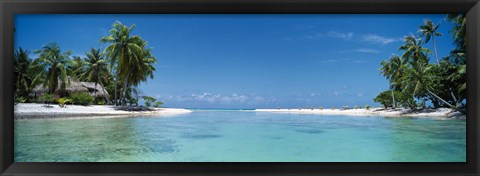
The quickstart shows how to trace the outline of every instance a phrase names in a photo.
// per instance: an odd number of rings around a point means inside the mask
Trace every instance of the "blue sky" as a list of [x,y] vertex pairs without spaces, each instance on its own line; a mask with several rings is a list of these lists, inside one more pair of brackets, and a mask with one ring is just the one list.
[[[446,14],[388,15],[379,15],[17,15],[15,19],[15,46],[33,51],[51,42],[58,42],[63,50],[72,50],[74,55],[83,56],[91,47],[104,49],[106,45],[99,43],[99,39],[106,35],[114,22],[119,21],[127,25],[136,24],[134,34],[138,34],[148,42],[153,54],[157,59],[155,78],[139,86],[143,94],[155,97],[165,102],[165,106],[172,107],[201,108],[263,108],[330,107],[374,105],[373,98],[381,91],[388,89],[388,82],[379,74],[380,62],[397,53],[403,37],[412,33],[416,34],[424,19],[430,19],[436,23],[442,21],[439,31],[444,35],[436,39],[439,57],[446,56],[453,47],[450,33],[451,24],[444,20]],[[433,50],[432,42],[424,46]],[[435,62],[432,54],[430,61]],[[31,58],[35,59],[35,55],[31,53]]]

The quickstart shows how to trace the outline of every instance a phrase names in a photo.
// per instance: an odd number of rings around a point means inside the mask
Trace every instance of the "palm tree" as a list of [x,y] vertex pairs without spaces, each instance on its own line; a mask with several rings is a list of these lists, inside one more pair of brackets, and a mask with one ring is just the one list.
[[466,14],[449,14],[446,19],[453,23],[453,29],[449,32],[452,34],[456,47],[453,51],[450,52],[450,56],[453,60],[453,62],[458,68],[456,73],[452,75],[450,79],[455,82],[459,82],[459,85],[457,89],[458,96],[458,100],[457,104],[463,100],[466,96],[466,61],[465,63],[466,55]]
[[73,58],[70,62],[70,65],[68,71],[69,71],[68,75],[76,79],[80,79],[80,74],[82,74],[85,70],[84,71],[85,65],[84,67],[84,62],[81,57],[77,56],[73,56]]
[[60,96],[64,95],[68,83],[69,85],[69,80],[67,74],[67,69],[70,63],[69,57],[72,52],[70,51],[61,52],[59,44],[54,43],[50,43],[46,45],[41,49],[35,51],[35,54],[39,54],[39,58],[34,61],[39,63],[44,68],[46,68],[46,75],[45,73],[46,78],[43,83],[43,86],[48,88],[48,93],[54,93],[58,86],[60,81],[60,87],[59,92]]
[[431,38],[434,46],[434,51],[436,59],[437,65],[440,65],[440,60],[439,62],[437,51],[435,39],[435,36],[441,36],[442,34],[438,32],[437,31],[440,25],[440,24],[435,25],[431,20],[426,19],[425,21],[424,19],[424,25],[420,26],[420,28],[419,32],[421,33],[420,36],[424,36],[425,38],[425,43],[428,43]]
[[390,87],[392,95],[393,108],[396,108],[396,104],[395,99],[394,90],[399,88],[401,84],[400,78],[401,79],[403,74],[406,67],[406,63],[405,63],[404,59],[403,59],[396,55],[393,55],[389,60],[380,62],[382,66],[381,69],[381,73],[388,79],[390,83]]
[[15,73],[15,79],[16,77],[15,84],[15,90],[16,94],[24,95],[24,93],[29,89],[31,81],[33,80],[28,73],[29,67],[30,66],[32,61],[31,60],[28,55],[30,53],[26,50],[24,50],[21,48],[14,53]]
[[136,64],[131,64],[130,68],[129,66],[128,74],[122,76],[126,76],[128,81],[124,81],[124,85],[123,89],[124,91],[123,95],[126,95],[126,90],[127,92],[129,86],[134,86],[135,88],[130,90],[134,90],[138,89],[138,85],[142,82],[146,82],[148,78],[152,79],[154,78],[154,74],[153,74],[156,69],[153,65],[157,62],[155,57],[151,54],[151,48],[146,49],[147,45],[147,42],[142,40],[142,42],[137,44],[143,48],[143,53],[134,59],[131,60]]
[[403,84],[405,85],[404,89],[413,91],[413,96],[417,98],[420,98],[427,95],[431,95],[444,103],[448,106],[455,109],[456,107],[440,97],[432,91],[433,89],[432,85],[431,80],[433,80],[435,75],[431,73],[432,66],[427,63],[419,61],[412,63],[412,67],[407,69],[405,77],[403,79]]
[[14,54],[15,78],[15,95],[22,96],[20,97],[25,97],[29,95],[30,90],[34,87],[41,77],[43,75],[39,74],[42,70],[39,66],[35,65],[31,59],[29,57],[29,52],[28,50],[24,50],[20,47]]
[[404,52],[401,57],[406,60],[411,62],[415,62],[418,60],[428,63],[428,61],[427,54],[432,52],[427,48],[425,48],[421,46],[422,42],[421,38],[417,38],[412,34],[409,36],[405,36],[404,40],[404,44],[398,49],[403,51],[405,51]]
[[466,14],[449,14],[446,19],[452,22],[454,26],[452,30],[450,32],[453,36],[455,43],[457,46],[457,50],[459,50],[464,51],[466,47]]
[[[112,71],[115,70],[115,105],[117,105],[117,86],[119,78],[123,78],[124,84],[128,84],[129,67],[130,67],[137,63],[139,56],[143,54],[143,48],[137,45],[143,41],[140,36],[136,35],[131,35],[132,30],[135,28],[135,25],[128,27],[117,21],[113,25],[112,29],[110,31],[110,35],[102,37],[100,40],[101,43],[110,43],[110,45],[106,47],[104,51],[107,55],[110,60],[110,67]],[[123,96],[125,98],[125,92]],[[126,90],[123,91],[126,92]]]
[[466,79],[467,75],[466,72],[467,72],[466,68],[466,64],[459,65],[455,73],[449,76],[448,79],[451,79],[449,80],[458,84],[457,91],[458,96],[459,94],[459,98],[454,100],[458,101],[456,102],[457,106],[462,103],[463,99],[467,97],[465,97],[466,93],[466,85],[467,87]]
[[[100,49],[97,49],[91,48],[89,53],[86,53],[87,58],[86,56],[84,63],[84,69],[85,71],[81,74],[80,75],[80,79],[83,80],[95,83],[95,87],[97,87],[97,83],[101,85],[104,92],[106,91],[105,88],[104,83],[108,82],[109,73],[107,61],[104,57],[104,55],[100,53]],[[108,98],[109,97],[105,96],[106,101],[109,102]],[[96,90],[95,92],[95,98],[96,96]]]

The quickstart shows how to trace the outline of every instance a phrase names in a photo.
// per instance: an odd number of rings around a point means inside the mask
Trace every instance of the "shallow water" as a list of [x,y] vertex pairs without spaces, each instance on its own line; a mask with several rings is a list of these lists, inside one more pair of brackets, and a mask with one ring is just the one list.
[[239,162],[249,161],[256,162],[419,162],[466,162],[466,124],[464,120],[437,120],[429,118],[398,118],[291,114],[245,111],[206,111],[196,110],[192,113],[176,116],[157,118],[150,116],[130,118],[92,119],[49,119],[15,120],[15,162],[179,162],[212,162],[216,161]]

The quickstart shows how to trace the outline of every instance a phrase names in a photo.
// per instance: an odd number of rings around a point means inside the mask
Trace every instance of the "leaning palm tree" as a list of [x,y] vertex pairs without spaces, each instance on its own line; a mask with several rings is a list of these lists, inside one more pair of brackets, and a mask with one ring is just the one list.
[[[97,83],[101,85],[104,92],[106,92],[105,88],[104,83],[108,82],[109,73],[107,61],[104,57],[104,55],[100,53],[100,49],[97,49],[91,48],[89,53],[86,53],[87,58],[86,56],[84,63],[85,67],[84,69],[85,71],[81,74],[80,75],[80,79],[83,80],[96,83],[95,84],[95,88],[97,87]],[[108,103],[109,102],[108,97],[105,93],[105,99]],[[96,90],[94,96],[96,97]]]
[[426,19],[425,21],[424,19],[424,25],[421,25],[420,28],[419,33],[420,31],[420,36],[426,37],[424,42],[427,43],[431,40],[430,39],[432,40],[434,47],[434,52],[436,59],[437,65],[440,65],[440,62],[438,57],[435,39],[436,36],[441,36],[442,34],[438,32],[437,31],[440,25],[440,24],[435,25],[431,20]]
[[135,25],[128,27],[117,21],[113,25],[112,29],[109,31],[110,35],[102,37],[100,40],[101,43],[109,43],[110,45],[106,47],[104,51],[107,55],[110,60],[110,67],[111,71],[115,70],[115,89],[115,105],[117,105],[117,86],[119,77],[123,77],[124,84],[128,84],[128,80],[129,68],[135,64],[139,57],[143,52],[143,48],[138,45],[142,40],[140,36],[136,35],[131,35],[132,30],[135,28]]
[[59,82],[60,82],[59,92],[60,96],[63,96],[66,88],[69,83],[69,80],[67,74],[67,69],[70,63],[69,56],[71,55],[72,51],[61,52],[59,44],[54,43],[50,43],[46,45],[41,49],[35,51],[35,54],[39,54],[39,58],[35,62],[39,64],[44,68],[46,68],[45,79],[43,82],[43,86],[48,88],[48,93],[54,93],[58,86]]
[[440,101],[441,101],[451,108],[456,109],[457,107],[452,105],[447,101],[443,99],[433,92],[432,81],[435,75],[431,72],[432,66],[424,62],[418,61],[412,63],[412,67],[406,70],[406,74],[403,78],[403,85],[405,85],[404,90],[409,90],[413,92],[412,94],[413,98],[419,98],[423,97],[427,95],[431,95]]

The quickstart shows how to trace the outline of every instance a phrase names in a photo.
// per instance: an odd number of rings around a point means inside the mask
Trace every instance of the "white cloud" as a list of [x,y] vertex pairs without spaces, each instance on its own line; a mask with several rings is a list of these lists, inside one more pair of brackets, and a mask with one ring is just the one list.
[[352,39],[354,35],[353,32],[350,32],[344,33],[333,31],[331,31],[327,33],[327,36],[335,38],[337,38],[345,40],[350,40]]
[[323,60],[320,62],[324,64],[335,63],[363,63],[366,61],[363,59],[347,58],[341,58],[337,59],[331,59]]
[[345,40],[350,40],[354,37],[354,33],[352,32],[348,32],[344,33],[335,31],[330,31],[326,33],[317,33],[305,36],[306,39],[316,39],[320,38],[327,37],[335,38]]
[[205,92],[200,94],[193,93],[189,95],[177,95],[175,96],[171,95],[167,96],[163,96],[157,95],[157,98],[163,100],[163,101],[186,102],[199,102],[208,103],[231,104],[235,103],[244,104],[253,104],[270,101],[269,102],[275,101],[275,98],[270,98],[254,95],[248,95],[234,94],[230,95],[214,94]]
[[361,36],[361,40],[366,42],[377,43],[384,44],[388,44],[393,42],[400,41],[400,40],[392,38],[385,37],[377,34],[365,34]]
[[350,53],[354,52],[361,53],[373,54],[377,54],[381,52],[375,49],[367,48],[357,48],[359,49],[349,50],[339,51],[339,53]]
[[325,36],[325,35],[321,33],[318,33],[314,34],[305,36],[306,39],[315,39],[320,38]]
[[354,39],[360,41],[366,42],[384,44],[382,45],[388,44],[394,42],[402,41],[404,39],[400,38],[393,38],[387,37],[377,34],[356,34],[352,32],[346,32],[331,31],[327,32],[318,32],[308,35],[306,35],[298,37],[286,37],[281,40],[305,39],[317,39],[327,37],[339,39],[341,39],[345,41],[349,41]]
[[364,53],[368,53],[375,54],[379,53],[379,51],[374,49],[363,48],[360,48],[355,50],[357,52]]

